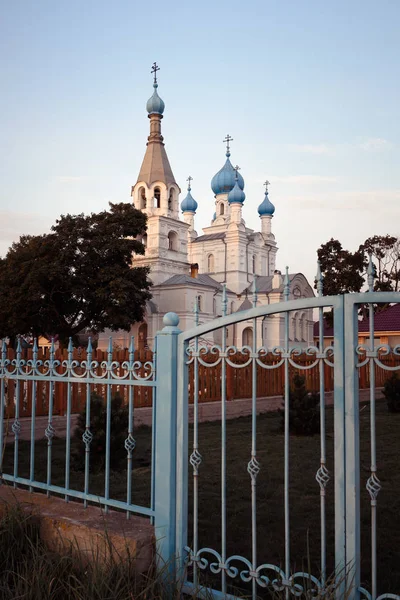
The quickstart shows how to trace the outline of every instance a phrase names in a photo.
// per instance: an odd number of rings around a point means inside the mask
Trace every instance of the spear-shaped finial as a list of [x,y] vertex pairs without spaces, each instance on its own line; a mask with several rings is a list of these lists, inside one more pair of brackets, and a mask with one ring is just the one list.
[[284,300],[288,302],[290,290],[289,269],[288,266],[286,266],[284,281],[284,286],[283,290]]
[[374,282],[376,275],[375,265],[374,264],[372,260],[372,253],[370,253],[369,256],[369,262],[367,270],[367,275],[368,289],[369,293],[374,291]]
[[[129,351],[128,349],[129,355],[134,355],[135,348],[134,343],[134,336],[131,336],[130,340]],[[131,360],[130,356],[129,359]]]
[[68,349],[66,350],[68,350],[68,354],[71,356],[73,352],[73,348],[72,337],[69,337]]
[[50,359],[54,359],[55,349],[55,344],[54,337],[51,338],[50,353]]
[[16,351],[17,355],[20,354],[21,354],[22,350],[21,342],[21,338],[19,335],[17,339],[17,344]]
[[227,306],[228,302],[227,299],[226,284],[224,283],[222,287],[223,287],[222,294],[221,306],[222,312],[222,316],[226,316],[227,314]]
[[2,342],[2,358],[6,358],[7,352],[7,345],[5,339],[3,339]]
[[110,335],[109,340],[107,351],[109,359],[110,360],[112,360],[113,347],[112,346],[112,335],[111,337]]
[[37,358],[38,350],[37,338],[34,338],[33,349],[33,354],[34,358]]
[[317,266],[316,283],[316,287],[319,298],[323,295],[323,277],[321,271],[321,265],[320,261],[317,261]]
[[257,294],[257,277],[255,273],[253,274],[252,293],[252,300],[253,308],[256,308],[257,304],[258,297]]
[[92,340],[90,335],[88,339],[87,350],[87,355],[92,354],[93,349],[92,344]]

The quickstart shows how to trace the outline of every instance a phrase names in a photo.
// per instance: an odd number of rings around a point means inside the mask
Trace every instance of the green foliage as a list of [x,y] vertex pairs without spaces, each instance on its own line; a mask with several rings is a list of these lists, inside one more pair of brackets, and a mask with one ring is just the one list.
[[393,373],[393,375],[385,381],[384,385],[383,394],[386,399],[389,412],[400,412],[400,380],[398,377],[397,373]]
[[84,329],[98,332],[108,328],[129,330],[132,324],[143,319],[145,302],[151,297],[149,291],[148,268],[140,267],[132,268],[132,254],[144,254],[144,246],[134,238],[146,230],[146,216],[129,204],[110,204],[110,209],[97,214],[61,216],[52,229],[51,233],[37,236],[23,236],[12,245],[4,259],[0,260],[0,337],[24,335],[58,334],[62,343]]
[[352,292],[360,292],[364,282],[364,278],[363,273],[366,267],[366,263],[363,249],[360,249],[353,253],[343,249],[340,241],[332,239],[321,246],[317,251],[323,277],[324,295],[334,295]]
[[[90,471],[98,471],[104,469],[105,463],[106,441],[106,427],[107,411],[106,400],[97,394],[92,392],[90,402],[90,430],[93,435],[93,439],[90,445]],[[126,465],[127,452],[124,446],[125,439],[127,438],[129,409],[124,403],[123,399],[119,394],[112,396],[111,403],[111,425],[110,448],[110,467],[118,469]],[[85,408],[78,416],[77,425],[74,435],[75,439],[80,441],[75,452],[74,459],[74,468],[78,470],[84,469],[85,463],[85,446],[82,440],[82,436],[85,430],[86,418],[86,405]]]
[[[304,436],[311,436],[320,432],[320,416],[319,403],[320,401],[319,394],[308,392],[305,385],[305,378],[295,373],[289,393],[289,429],[292,434]],[[281,429],[284,430],[284,410],[281,410]]]
[[374,285],[374,291],[398,291],[400,284],[400,239],[390,235],[380,236],[376,236],[369,237],[360,248],[365,252],[372,255],[376,269],[376,279]]

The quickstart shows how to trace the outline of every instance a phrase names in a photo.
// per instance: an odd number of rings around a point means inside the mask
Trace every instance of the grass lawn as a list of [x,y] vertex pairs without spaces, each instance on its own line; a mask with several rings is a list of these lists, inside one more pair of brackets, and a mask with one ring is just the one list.
[[[378,568],[379,592],[400,592],[400,528],[398,524],[400,513],[400,414],[389,414],[383,401],[377,403],[377,439],[378,475],[383,486],[378,498]],[[319,575],[320,529],[319,487],[314,478],[319,465],[319,436],[306,438],[291,436],[290,441],[290,482],[291,562],[294,570],[306,570],[310,559],[312,574]],[[258,564],[266,562],[284,566],[283,461],[284,440],[280,428],[281,416],[277,413],[267,413],[257,418],[258,444],[257,456],[262,468],[257,478]],[[227,555],[236,554],[251,558],[251,530],[250,477],[246,471],[251,449],[251,417],[245,417],[227,422]],[[199,445],[203,460],[200,469],[199,545],[220,550],[220,441],[221,429],[219,421],[199,425]],[[361,555],[364,587],[370,588],[370,503],[365,484],[369,474],[369,432],[370,422],[368,405],[362,405],[360,411],[361,485]],[[149,506],[151,443],[151,429],[141,426],[135,431],[136,445],[133,467],[133,503]],[[327,488],[327,535],[328,569],[333,571],[334,553],[333,411],[327,408],[327,445],[328,465],[332,478]],[[65,440],[54,439],[53,447],[52,483],[62,485],[64,480],[64,458]],[[111,477],[111,498],[126,499],[126,467],[122,464],[120,471],[113,471]],[[46,440],[36,443],[36,479],[46,481]],[[29,463],[29,442],[20,442],[20,475],[28,477]],[[91,475],[90,493],[104,493],[104,475],[100,473]],[[10,443],[5,449],[4,472],[12,473],[13,448]],[[83,490],[83,472],[71,470],[71,487]],[[192,482],[190,477],[190,491],[189,506],[191,511]],[[191,515],[189,515],[189,544],[191,541]]]

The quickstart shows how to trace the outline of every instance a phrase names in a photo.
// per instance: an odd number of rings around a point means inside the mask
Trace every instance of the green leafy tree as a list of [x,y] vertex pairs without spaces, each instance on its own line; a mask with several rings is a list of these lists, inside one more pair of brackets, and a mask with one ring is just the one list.
[[317,250],[318,259],[320,263],[324,286],[324,295],[334,295],[352,292],[360,292],[364,282],[364,274],[367,262],[365,258],[364,249],[362,248],[353,253],[344,249],[339,241],[332,238]]
[[380,236],[376,235],[367,239],[360,247],[360,250],[372,255],[376,269],[376,279],[374,285],[375,291],[398,291],[400,288],[400,239],[390,235]]
[[34,236],[23,236],[11,246],[5,258],[0,261],[0,337],[22,335],[58,334],[62,343],[83,330],[99,332],[107,328],[129,330],[133,323],[142,320],[146,301],[151,297],[149,290],[148,268],[131,266],[133,254],[144,254],[144,247],[136,238],[146,230],[146,216],[128,203],[110,204],[109,210],[87,216],[82,214],[61,216],[49,234]]

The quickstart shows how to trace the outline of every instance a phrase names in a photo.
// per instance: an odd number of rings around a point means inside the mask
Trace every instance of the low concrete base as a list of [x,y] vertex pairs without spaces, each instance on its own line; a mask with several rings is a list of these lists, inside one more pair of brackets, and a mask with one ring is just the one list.
[[66,502],[56,497],[47,498],[45,494],[31,493],[27,490],[17,489],[3,483],[0,487],[0,514],[5,511],[6,507],[17,504],[25,511],[39,516],[41,536],[50,549],[61,553],[72,549],[87,557],[89,561],[97,556],[101,562],[105,562],[112,556],[123,560],[129,557],[135,560],[137,573],[144,573],[149,570],[154,554],[154,529],[147,519],[133,515],[127,521],[126,514],[111,510],[107,515],[101,508],[90,506],[85,509],[82,504],[74,502]]

